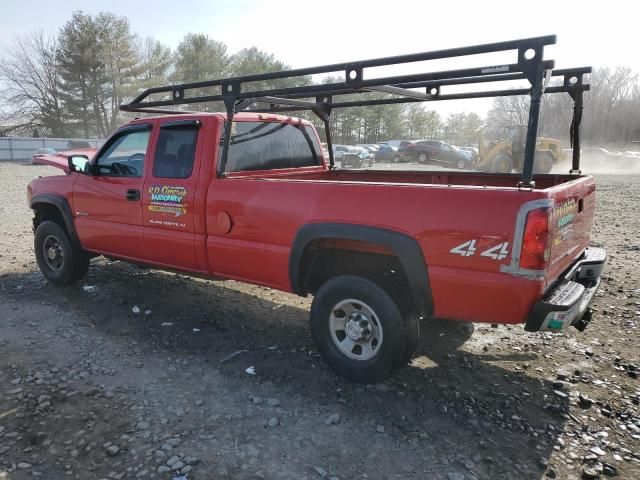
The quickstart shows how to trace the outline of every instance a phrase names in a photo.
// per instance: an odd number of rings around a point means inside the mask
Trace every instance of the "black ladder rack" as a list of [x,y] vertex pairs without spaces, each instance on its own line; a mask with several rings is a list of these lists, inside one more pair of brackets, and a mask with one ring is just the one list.
[[[520,95],[530,95],[531,99],[522,176],[519,187],[534,188],[533,167],[541,97],[543,93],[568,93],[574,101],[574,110],[570,133],[573,155],[571,174],[580,172],[580,141],[579,130],[583,105],[583,92],[589,90],[589,84],[584,82],[584,75],[591,72],[591,67],[554,70],[554,61],[543,59],[544,47],[556,43],[556,37],[552,35],[510,41],[328,65],[221,79],[164,86],[147,89],[129,103],[119,106],[122,111],[178,114],[191,112],[159,108],[207,102],[224,102],[227,114],[222,155],[219,164],[219,174],[223,173],[227,159],[233,114],[239,111],[268,112],[312,111],[324,122],[331,169],[334,165],[329,119],[332,109],[374,105]],[[424,61],[510,51],[517,52],[517,61],[513,63],[480,67],[371,78],[366,78],[364,70],[384,66],[399,66]],[[251,90],[251,84],[256,82],[298,78],[310,75],[343,74],[344,81],[327,84],[316,84],[257,90]],[[477,84],[527,79],[531,88],[489,90],[447,94],[440,91],[443,86]],[[546,87],[551,77],[563,77],[563,85]],[[358,95],[356,100],[336,101],[341,95]],[[211,95],[202,90],[218,86],[220,93]],[[388,94],[389,98],[371,98],[371,92]]]

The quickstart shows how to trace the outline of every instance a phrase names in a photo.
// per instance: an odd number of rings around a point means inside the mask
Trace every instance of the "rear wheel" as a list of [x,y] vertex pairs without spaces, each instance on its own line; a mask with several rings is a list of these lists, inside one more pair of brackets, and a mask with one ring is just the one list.
[[427,162],[428,158],[427,154],[425,153],[420,153],[417,158],[419,163],[421,163],[423,164]]
[[417,319],[406,321],[397,305],[388,293],[375,283],[365,278],[351,275],[342,275],[330,279],[319,288],[314,298],[311,309],[311,331],[320,353],[326,362],[340,375],[360,383],[377,383],[389,377],[395,368],[407,362],[414,353],[417,342]]
[[458,169],[462,169],[466,168],[466,163],[463,159],[459,159],[457,163],[457,167]]
[[499,173],[510,173],[513,168],[513,161],[511,157],[507,155],[502,154],[495,157],[491,164],[491,171]]
[[35,255],[39,268],[48,281],[56,285],[65,285],[78,281],[86,275],[90,262],[90,256],[80,248],[73,246],[66,231],[59,225],[52,221],[43,221],[38,226],[35,233],[34,242]]

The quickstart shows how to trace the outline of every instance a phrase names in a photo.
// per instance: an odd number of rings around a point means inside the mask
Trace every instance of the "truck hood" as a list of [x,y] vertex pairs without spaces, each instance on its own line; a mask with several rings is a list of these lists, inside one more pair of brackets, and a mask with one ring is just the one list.
[[47,165],[62,169],[65,173],[69,173],[68,162],[68,157],[72,155],[84,155],[91,159],[96,153],[97,149],[91,148],[87,148],[83,149],[78,149],[61,152],[57,152],[53,154],[35,154],[32,158],[32,164]]

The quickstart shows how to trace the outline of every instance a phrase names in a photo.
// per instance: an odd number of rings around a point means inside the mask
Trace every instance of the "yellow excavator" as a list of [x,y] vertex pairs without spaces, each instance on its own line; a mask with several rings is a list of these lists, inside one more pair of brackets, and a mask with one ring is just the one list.
[[[527,125],[513,125],[498,127],[487,127],[479,142],[479,157],[477,165],[478,170],[490,172],[508,173],[514,170],[518,171],[522,169],[526,140]],[[534,161],[534,173],[549,173],[555,165],[564,159],[560,140],[544,137],[537,137]],[[486,141],[487,137],[492,138],[492,141]]]

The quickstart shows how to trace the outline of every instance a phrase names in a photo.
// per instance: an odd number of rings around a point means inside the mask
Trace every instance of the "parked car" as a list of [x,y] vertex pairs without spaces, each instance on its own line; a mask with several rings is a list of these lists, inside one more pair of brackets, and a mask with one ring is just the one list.
[[402,145],[399,149],[400,154],[409,159],[417,161],[424,164],[441,164],[449,166],[454,166],[460,169],[470,169],[474,167],[474,161],[471,153],[456,148],[442,141],[428,140],[422,140]]
[[394,147],[387,144],[379,144],[378,146],[379,148],[375,156],[375,160],[379,162],[391,162],[398,163],[402,158],[398,152],[397,147]]
[[38,164],[37,160],[36,159],[45,155],[55,154],[56,150],[52,148],[40,148],[36,150],[36,151],[32,156],[32,163],[34,164]]
[[364,166],[372,166],[373,161],[373,157],[368,150],[360,147],[344,145],[333,145],[334,155],[334,159],[341,161],[341,168],[361,168]]
[[329,162],[329,152],[328,148],[327,143],[321,143],[321,149],[323,156],[327,162],[328,160]]
[[356,146],[358,147],[365,148],[372,152],[376,152],[379,148],[380,147],[376,144],[357,144]]
[[416,160],[414,156],[406,153],[408,148],[415,147],[417,140],[403,140],[398,143],[397,148],[396,146],[399,156],[397,161],[402,162],[406,162]]
[[[367,148],[356,146],[352,148],[355,155],[347,155],[346,160],[350,165],[352,161],[355,168],[361,168],[365,166],[372,167],[374,159],[374,154]],[[343,162],[343,166],[347,166],[344,161]]]
[[365,149],[370,153],[372,162],[377,160],[377,153],[379,149],[379,146],[375,144],[357,144],[356,146],[360,148],[364,148]]
[[67,141],[67,147],[69,150],[74,149],[85,149],[93,148],[89,141],[83,140],[72,140],[74,139]]
[[476,147],[468,146],[464,146],[466,147],[457,147],[461,150],[470,153],[474,162],[476,165],[479,158],[479,149]]
[[388,145],[397,148],[399,148],[400,144],[404,141],[402,140],[386,140],[388,141],[380,142],[379,141],[379,145]]

